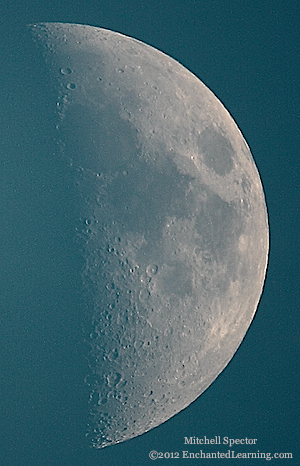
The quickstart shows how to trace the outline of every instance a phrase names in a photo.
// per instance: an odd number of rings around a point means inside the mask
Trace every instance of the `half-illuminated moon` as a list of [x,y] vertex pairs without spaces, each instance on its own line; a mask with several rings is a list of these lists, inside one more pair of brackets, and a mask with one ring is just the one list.
[[54,86],[57,90],[57,138],[62,155],[68,160],[82,202],[78,206],[78,231],[85,263],[82,280],[89,311],[90,372],[85,379],[90,388],[89,408],[91,415],[89,434],[92,444],[99,448],[135,437],[159,425],[189,405],[212,383],[234,355],[252,321],[262,290],[266,270],[268,250],[268,230],[266,209],[261,182],[248,146],[232,118],[212,92],[196,77],[176,61],[155,49],[136,40],[108,30],[72,24],[47,23],[31,26],[31,31],[42,50]]

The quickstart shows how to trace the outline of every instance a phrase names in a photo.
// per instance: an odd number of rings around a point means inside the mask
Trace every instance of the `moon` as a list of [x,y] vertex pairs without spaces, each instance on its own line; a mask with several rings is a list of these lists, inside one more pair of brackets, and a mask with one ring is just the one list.
[[84,333],[89,349],[89,368],[85,382],[89,388],[87,407],[91,415],[87,434],[93,447],[102,448],[138,436],[163,423],[188,406],[208,388],[232,358],[242,341],[253,318],[262,292],[268,257],[268,227],[266,206],[261,181],[248,146],[231,116],[214,94],[193,74],[169,56],[135,39],[104,29],[74,24],[40,23],[29,27],[34,39],[44,58],[55,100],[57,146],[62,158],[67,161],[78,196],[76,207],[77,228],[75,233],[84,262],[81,278],[83,295],[87,304]]

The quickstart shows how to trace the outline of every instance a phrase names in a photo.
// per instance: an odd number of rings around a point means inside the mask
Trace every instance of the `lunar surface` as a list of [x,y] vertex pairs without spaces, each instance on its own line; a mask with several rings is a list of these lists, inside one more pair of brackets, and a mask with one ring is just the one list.
[[84,262],[82,283],[87,309],[84,320],[86,339],[90,348],[88,373],[86,379],[90,395],[87,406],[91,416],[87,435],[94,447],[101,448],[138,436],[161,424],[189,405],[211,384],[230,361],[243,339],[255,313],[262,290],[266,270],[268,251],[268,229],[266,208],[261,182],[248,146],[231,116],[211,91],[195,76],[172,58],[139,41],[108,30],[73,24],[47,23],[29,26],[39,53],[43,54],[47,71],[55,96],[57,147],[66,161],[78,193],[78,224],[75,232]]

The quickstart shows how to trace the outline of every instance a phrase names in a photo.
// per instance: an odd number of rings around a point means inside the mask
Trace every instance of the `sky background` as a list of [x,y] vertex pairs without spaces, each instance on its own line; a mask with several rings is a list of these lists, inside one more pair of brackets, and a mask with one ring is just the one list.
[[[86,450],[81,440],[80,421],[84,403],[77,405],[74,394],[81,368],[76,368],[76,351],[80,352],[80,331],[72,333],[77,316],[69,313],[70,303],[75,302],[74,283],[65,282],[71,295],[54,295],[55,285],[49,290],[46,283],[36,279],[34,265],[40,258],[30,257],[31,269],[25,266],[26,248],[21,241],[23,225],[27,231],[36,231],[37,225],[30,223],[25,204],[35,178],[19,172],[17,163],[23,150],[22,126],[17,111],[15,117],[20,125],[20,133],[16,130],[12,108],[16,109],[20,91],[3,65],[1,72],[1,121],[2,167],[0,175],[2,223],[3,227],[0,313],[1,319],[0,466],[110,466],[152,465],[147,453],[153,450],[168,452],[184,450],[184,436],[212,437],[257,438],[257,448],[262,452],[292,452],[294,460],[278,460],[279,464],[299,464],[299,231],[299,124],[300,118],[299,85],[300,3],[295,1],[191,0],[150,0],[32,1],[0,0],[0,52],[11,65],[7,38],[18,50],[18,41],[13,39],[24,24],[45,21],[81,23],[110,29],[138,39],[170,55],[199,77],[219,98],[234,118],[248,143],[260,173],[266,197],[270,227],[270,258],[264,290],[256,316],[240,348],[230,363],[208,390],[188,408],[157,428],[142,436],[101,451]],[[43,232],[35,237],[45,249],[48,259],[51,255],[51,247],[47,243],[47,233]],[[53,258],[52,268],[47,266],[48,282],[55,282],[57,264]],[[213,464],[238,464],[242,461],[212,460]],[[180,460],[176,464],[198,464],[200,460]],[[247,460],[244,464],[260,464],[266,460]],[[38,288],[41,296],[39,304],[33,301]],[[62,350],[66,356],[63,361],[59,355]],[[210,464],[210,460],[201,460],[201,464]],[[37,315],[31,309],[42,309]],[[236,451],[258,451],[245,448]],[[49,357],[50,347],[55,357]],[[18,266],[15,256],[21,258]],[[71,267],[67,262],[62,267]],[[56,313],[52,309],[54,300]]]

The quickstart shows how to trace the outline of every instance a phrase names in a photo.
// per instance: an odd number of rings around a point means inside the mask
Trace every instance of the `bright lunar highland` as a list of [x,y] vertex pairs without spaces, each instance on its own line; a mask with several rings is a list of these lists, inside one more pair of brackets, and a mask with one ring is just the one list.
[[99,448],[118,443],[142,434],[166,421],[191,403],[211,384],[230,361],[243,339],[255,313],[263,287],[268,255],[268,230],[267,215],[262,185],[248,146],[233,119],[217,98],[198,78],[169,56],[139,41],[108,30],[74,24],[45,23],[29,26],[38,47],[37,52],[43,54],[56,99],[58,147],[69,166],[78,194],[77,235],[85,265],[82,274],[83,292],[88,308],[84,326],[89,348],[89,372],[86,378],[90,395],[87,405],[90,415],[88,435],[93,446]]

